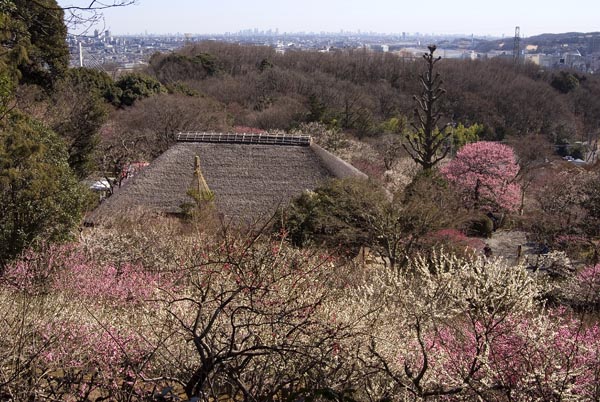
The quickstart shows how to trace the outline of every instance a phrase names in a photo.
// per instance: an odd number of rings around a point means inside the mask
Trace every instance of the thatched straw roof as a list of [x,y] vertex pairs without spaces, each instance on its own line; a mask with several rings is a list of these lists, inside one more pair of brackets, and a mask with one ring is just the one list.
[[306,146],[271,145],[247,143],[180,142],[169,149],[138,175],[130,179],[108,199],[89,215],[85,222],[92,224],[99,224],[115,216],[122,216],[133,210],[139,210],[173,214],[181,213],[180,205],[193,201],[186,193],[194,186],[194,163],[196,154],[200,157],[201,170],[210,190],[214,193],[217,211],[228,218],[248,220],[271,215],[279,205],[284,205],[305,190],[314,188],[328,178],[350,176],[365,176],[357,170],[314,144]]

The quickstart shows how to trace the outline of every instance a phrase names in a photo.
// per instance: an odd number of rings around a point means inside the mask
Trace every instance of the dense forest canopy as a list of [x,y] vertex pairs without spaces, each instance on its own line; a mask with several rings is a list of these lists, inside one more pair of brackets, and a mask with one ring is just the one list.
[[[401,59],[397,55],[356,50],[327,53],[309,52],[289,52],[279,55],[274,49],[210,42],[186,47],[175,55],[156,55],[150,59],[150,71],[165,84],[182,83],[227,105],[241,106],[245,116],[236,116],[237,122],[269,129],[285,129],[308,118],[334,122],[361,135],[379,134],[381,123],[399,115],[411,116],[414,106],[412,95],[420,92],[417,77],[421,69],[421,61]],[[486,127],[486,137],[492,139],[503,139],[510,136],[521,136],[531,133],[542,133],[552,140],[580,138],[590,132],[597,130],[598,121],[594,120],[594,95],[599,81],[595,76],[569,76],[581,83],[569,91],[557,91],[551,84],[559,73],[542,71],[534,65],[517,66],[499,59],[476,61],[446,60],[439,65],[448,93],[445,106],[447,119],[467,124],[480,123]],[[286,124],[277,118],[283,115],[288,117]]]

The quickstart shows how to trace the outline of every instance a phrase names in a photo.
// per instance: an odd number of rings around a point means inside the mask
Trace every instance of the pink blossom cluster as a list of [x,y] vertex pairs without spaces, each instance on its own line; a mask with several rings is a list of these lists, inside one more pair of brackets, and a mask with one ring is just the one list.
[[83,253],[79,252],[76,245],[63,245],[52,244],[41,247],[43,248],[38,251],[31,249],[26,250],[19,258],[8,265],[0,279],[1,283],[5,286],[24,292],[31,295],[42,293],[46,293],[51,290],[51,285],[56,275],[64,269],[65,264],[74,265],[84,264],[87,260]]
[[113,326],[71,321],[60,321],[49,324],[42,332],[42,339],[49,345],[39,356],[48,369],[59,369],[67,374],[65,378],[77,379],[71,385],[71,391],[79,394],[100,391],[104,393],[110,393],[125,387],[135,387],[136,382],[148,367],[146,361],[150,351],[150,347],[139,334],[130,329],[117,328]]
[[563,234],[559,234],[555,239],[555,242],[561,245],[565,246],[571,244],[586,244],[590,242],[590,240],[586,237],[582,235]]
[[589,284],[600,288],[600,264],[595,265],[587,267],[578,273],[577,277],[577,281],[583,284]]
[[[33,328],[39,342],[35,360],[41,371],[47,372],[51,382],[60,383],[60,390],[55,390],[62,400],[89,400],[90,394],[106,396],[110,401],[117,392],[142,393],[140,374],[150,367],[147,361],[151,354],[152,348],[146,340],[143,330],[134,323],[116,324],[130,318],[130,313],[136,311],[153,299],[159,286],[175,290],[173,275],[147,271],[141,265],[124,263],[119,266],[108,263],[99,263],[85,253],[82,247],[77,245],[49,245],[38,251],[28,251],[7,267],[1,279],[3,288],[13,292],[22,292],[26,296],[42,296],[39,300],[52,305],[59,302],[58,308],[68,314],[70,307],[85,306],[87,313],[76,308],[71,311],[72,317],[68,319],[42,315],[35,320]],[[111,309],[109,317],[103,316],[107,308]],[[120,312],[130,312],[120,318]]]
[[91,300],[112,303],[139,303],[150,299],[161,281],[161,275],[149,272],[138,265],[124,264],[118,268],[112,265],[70,264],[55,280],[52,286],[55,290],[71,294],[78,297],[82,297]]
[[585,305],[596,305],[600,304],[600,264],[590,266],[582,269],[573,279],[571,287],[570,286],[571,297]]
[[553,246],[560,250],[564,251],[571,255],[580,255],[592,252],[595,248],[593,241],[589,238],[583,235],[567,234],[558,234],[553,240]]
[[3,282],[12,288],[30,294],[61,292],[77,298],[84,298],[91,302],[115,304],[128,303],[140,303],[151,299],[157,288],[161,286],[170,286],[174,280],[170,274],[151,272],[144,269],[141,265],[125,263],[119,266],[112,264],[101,264],[88,257],[81,248],[76,245],[51,245],[38,252],[28,251],[20,258],[8,266],[2,278]]
[[416,342],[411,353],[399,357],[401,367],[408,367],[408,372],[415,373],[423,366],[425,354],[428,362],[430,382],[446,388],[461,386],[467,381],[474,388],[485,392],[493,389],[499,392],[509,392],[513,398],[553,399],[557,391],[587,400],[597,400],[600,390],[597,385],[600,378],[600,328],[596,325],[587,326],[563,310],[552,312],[547,320],[537,320],[526,317],[509,316],[504,319],[488,322],[463,322],[440,327],[424,336],[424,354]]
[[455,158],[441,169],[441,173],[451,182],[456,184],[464,193],[466,203],[471,207],[489,211],[498,210],[515,211],[519,206],[521,191],[520,185],[515,182],[519,169],[513,150],[508,146],[499,143],[482,141],[465,145],[458,152]]

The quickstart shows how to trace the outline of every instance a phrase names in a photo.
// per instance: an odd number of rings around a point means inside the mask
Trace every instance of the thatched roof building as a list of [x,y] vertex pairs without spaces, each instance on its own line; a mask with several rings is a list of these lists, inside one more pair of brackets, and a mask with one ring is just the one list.
[[215,196],[214,201],[218,212],[229,218],[247,220],[271,215],[279,205],[284,205],[305,190],[314,188],[328,178],[339,178],[351,176],[366,177],[363,173],[313,143],[309,137],[302,136],[196,133],[182,133],[177,136],[179,141],[140,173],[126,182],[115,193],[90,214],[86,220],[87,224],[99,224],[116,216],[122,216],[133,210],[140,210],[177,215],[182,212],[181,205],[193,201],[187,192],[198,182],[194,175],[195,156],[199,156],[202,174],[208,186]]

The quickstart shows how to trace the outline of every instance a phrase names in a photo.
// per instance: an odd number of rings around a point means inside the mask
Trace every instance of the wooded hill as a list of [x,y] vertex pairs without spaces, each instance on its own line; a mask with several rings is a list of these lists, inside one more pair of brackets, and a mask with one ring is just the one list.
[[[151,58],[148,72],[173,91],[199,95],[220,102],[227,111],[231,124],[268,129],[290,129],[302,122],[319,121],[353,132],[360,137],[376,135],[388,131],[401,131],[405,128],[390,120],[396,118],[402,122],[411,116],[415,105],[412,96],[420,92],[418,76],[422,68],[421,60],[406,60],[391,54],[381,54],[360,50],[329,53],[307,52],[289,52],[283,55],[270,48],[205,42],[187,47],[174,54],[156,54]],[[597,131],[600,124],[600,82],[596,77],[541,71],[534,65],[515,65],[501,60],[470,61],[444,60],[438,65],[447,93],[445,101],[446,122],[485,125],[483,138],[499,140],[539,132],[554,142],[562,140],[581,140]],[[572,85],[560,85],[568,79]]]

